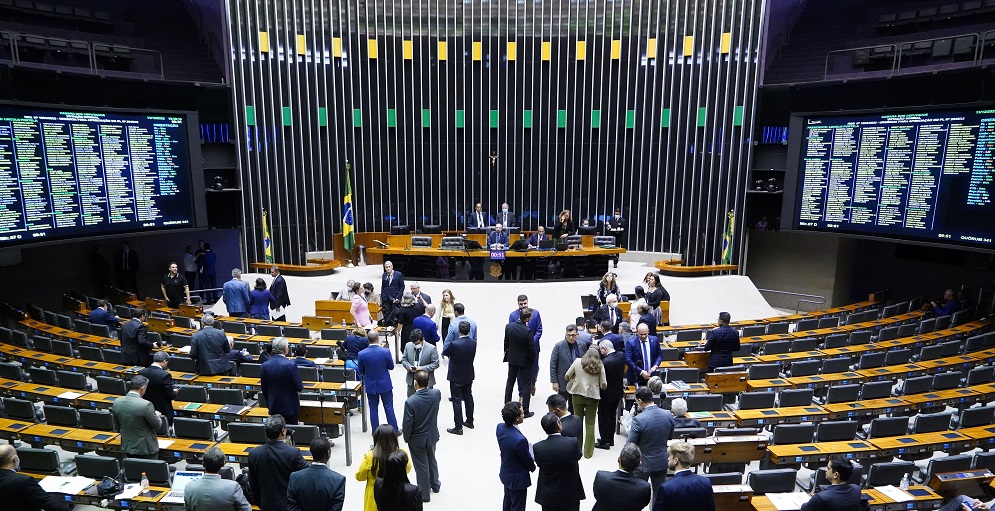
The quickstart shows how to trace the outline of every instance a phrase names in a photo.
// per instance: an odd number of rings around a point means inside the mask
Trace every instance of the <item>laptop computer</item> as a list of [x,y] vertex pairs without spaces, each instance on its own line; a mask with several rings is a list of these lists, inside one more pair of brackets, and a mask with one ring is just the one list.
[[552,240],[550,239],[546,239],[539,241],[538,249],[542,250],[550,250],[554,248],[554,244]]
[[184,489],[189,483],[198,479],[203,476],[204,472],[194,471],[179,471],[174,474],[171,485],[171,489],[165,496],[160,499],[159,503],[167,503],[180,504],[184,503]]

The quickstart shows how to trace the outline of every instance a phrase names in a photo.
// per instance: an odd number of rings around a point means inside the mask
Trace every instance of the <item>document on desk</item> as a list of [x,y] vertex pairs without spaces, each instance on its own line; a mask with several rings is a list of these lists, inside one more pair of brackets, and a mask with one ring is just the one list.
[[68,391],[56,396],[61,399],[72,400],[80,397],[84,395],[84,393],[80,393]]
[[175,441],[167,439],[159,438],[157,440],[159,449],[165,449],[167,448],[174,443],[174,442]]
[[128,500],[133,498],[137,496],[142,493],[142,489],[141,484],[137,483],[133,483],[131,484],[126,484],[122,493],[119,494],[114,497],[115,500]]
[[879,491],[884,495],[895,502],[906,502],[915,501],[914,497],[905,491],[892,485],[883,486],[875,487],[875,489]]
[[802,505],[810,499],[810,495],[802,492],[794,492],[790,493],[767,493],[766,495],[778,511],[796,511],[800,510]]
[[57,493],[69,495],[74,495],[93,485],[95,481],[89,478],[77,476],[71,477],[47,476],[38,482],[42,489],[49,493]]
[[343,384],[343,389],[346,390],[354,390],[360,385],[360,381],[345,381]]
[[323,358],[316,358],[314,361],[316,365],[321,366],[328,362],[329,358],[325,357],[321,357]]
[[189,354],[191,350],[191,346],[184,346],[178,349],[179,352]]

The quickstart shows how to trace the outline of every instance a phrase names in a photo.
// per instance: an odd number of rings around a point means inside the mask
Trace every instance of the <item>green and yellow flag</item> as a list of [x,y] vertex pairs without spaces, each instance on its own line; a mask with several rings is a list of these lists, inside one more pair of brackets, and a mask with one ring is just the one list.
[[732,250],[732,246],[734,231],[734,211],[730,210],[727,215],[727,222],[723,240],[722,259],[722,264],[731,264]]
[[352,200],[352,193],[350,175],[351,164],[347,161],[346,163],[345,182],[345,187],[343,201],[343,209],[342,228],[344,247],[347,252],[351,252],[355,243],[354,222]]
[[264,254],[266,263],[274,263],[272,241],[268,224],[268,214],[264,209],[262,220],[263,230]]

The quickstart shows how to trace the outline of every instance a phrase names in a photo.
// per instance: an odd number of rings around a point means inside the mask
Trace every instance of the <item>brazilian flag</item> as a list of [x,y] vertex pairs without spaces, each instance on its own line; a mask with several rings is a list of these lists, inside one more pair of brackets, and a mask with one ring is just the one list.
[[264,209],[262,221],[263,229],[263,235],[265,262],[270,264],[274,263],[272,242],[268,224],[268,214]]
[[727,220],[722,249],[722,264],[731,264],[732,250],[732,246],[734,231],[734,211],[730,210],[727,215]]
[[344,247],[347,252],[351,252],[355,243],[354,222],[352,199],[352,191],[350,177],[350,171],[351,165],[347,160],[346,164],[345,181],[345,187],[343,199],[343,209],[342,228]]

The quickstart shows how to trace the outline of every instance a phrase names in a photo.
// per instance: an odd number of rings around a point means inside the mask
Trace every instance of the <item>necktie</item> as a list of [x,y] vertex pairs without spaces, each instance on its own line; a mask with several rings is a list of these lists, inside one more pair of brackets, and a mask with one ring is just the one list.
[[506,225],[507,225],[507,213],[504,213],[503,216],[503,224]]
[[615,324],[615,316],[614,309],[609,306],[609,309],[610,321],[613,327]]
[[392,272],[388,274],[388,285],[391,285],[392,283]]
[[644,370],[650,373],[650,366],[651,362],[649,352],[649,347],[647,341],[643,340],[642,342],[643,354]]
[[482,214],[478,212],[477,215],[478,223],[478,227],[483,227],[483,223]]
[[420,362],[420,357],[421,349],[420,347],[415,349],[415,364],[421,363]]

